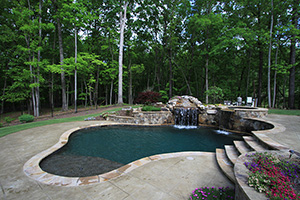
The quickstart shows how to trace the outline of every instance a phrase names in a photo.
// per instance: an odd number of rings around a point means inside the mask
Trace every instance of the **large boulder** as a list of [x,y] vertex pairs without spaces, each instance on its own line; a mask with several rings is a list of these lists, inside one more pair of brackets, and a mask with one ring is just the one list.
[[192,96],[185,95],[183,96],[176,96],[172,98],[168,101],[167,106],[171,111],[173,111],[175,107],[193,108],[197,108],[202,111],[203,109],[204,111],[205,107],[202,103],[201,101],[200,101],[196,98]]

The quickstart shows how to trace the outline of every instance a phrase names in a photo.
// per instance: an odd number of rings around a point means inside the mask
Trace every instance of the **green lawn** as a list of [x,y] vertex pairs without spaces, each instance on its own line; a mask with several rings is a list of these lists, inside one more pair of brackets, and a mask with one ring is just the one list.
[[[83,116],[79,116],[67,118],[55,119],[48,120],[35,122],[28,123],[12,126],[11,126],[0,128],[0,137],[2,137],[9,134],[20,131],[36,127],[47,125],[59,123],[69,122],[78,121],[84,121],[85,118],[99,116],[99,114],[103,113],[102,111],[101,113],[91,114]],[[115,108],[108,111],[103,111],[106,112],[111,112],[120,110],[123,108]]]
[[269,109],[268,113],[270,114],[274,114],[287,115],[295,115],[300,116],[300,110],[293,110],[277,109]]
[[[0,137],[2,137],[9,134],[20,131],[36,127],[47,125],[59,123],[69,122],[78,121],[82,121],[87,118],[90,117],[100,116],[99,115],[99,113],[95,114],[91,114],[83,116],[72,117],[68,118],[54,119],[42,121],[34,122],[23,124],[12,126],[11,126],[0,128]],[[290,115],[295,115],[300,116],[300,110],[292,110],[274,109],[269,109],[269,114],[273,114]],[[106,112],[111,112],[121,110],[121,108],[117,108],[107,111],[103,111]]]

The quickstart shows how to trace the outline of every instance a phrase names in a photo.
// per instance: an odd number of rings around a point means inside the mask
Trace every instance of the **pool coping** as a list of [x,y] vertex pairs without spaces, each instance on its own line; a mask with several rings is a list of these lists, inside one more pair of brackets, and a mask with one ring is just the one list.
[[[186,156],[184,157],[195,156],[199,156],[207,154],[208,152],[195,151],[181,152],[159,154],[146,157],[140,159],[132,162],[121,167],[111,171],[103,174],[85,177],[67,177],[56,175],[43,171],[40,167],[39,163],[46,157],[64,146],[68,141],[70,135],[75,132],[82,129],[97,127],[104,127],[114,125],[123,125],[146,126],[162,126],[160,125],[145,125],[122,123],[117,123],[113,122],[109,124],[96,124],[73,128],[63,133],[60,137],[58,142],[51,147],[41,152],[34,156],[30,159],[24,164],[23,169],[24,173],[29,177],[37,181],[48,185],[65,186],[69,187],[76,186],[90,185],[107,181],[125,174],[141,166],[154,161],[159,161],[157,160],[172,158]],[[208,153],[211,154],[211,152]]]
[[286,129],[283,125],[270,121],[266,120],[262,118],[245,118],[243,119],[253,120],[261,122],[271,124],[269,125],[273,125],[273,128],[265,130],[263,130],[251,131],[252,134],[263,143],[275,150],[288,150],[289,148],[275,141],[269,137],[268,138],[268,134],[272,134],[281,133],[285,131]]
[[[134,161],[121,167],[106,173],[98,175],[85,177],[67,177],[51,174],[44,171],[40,168],[39,163],[46,157],[59,149],[65,145],[68,141],[70,135],[75,132],[81,129],[96,127],[103,127],[113,125],[123,125],[146,126],[160,126],[162,125],[144,124],[140,124],[118,123],[112,122],[108,124],[95,124],[86,126],[78,127],[71,129],[63,133],[60,137],[58,142],[51,147],[41,152],[34,156],[30,159],[24,164],[23,169],[24,173],[29,177],[37,181],[48,185],[65,186],[69,187],[76,186],[80,186],[94,184],[104,182],[114,178],[118,177],[131,171],[141,166],[151,162],[163,159],[173,158],[175,157],[205,155],[206,152],[197,151],[181,152],[170,153],[153,155]],[[265,120],[256,118],[249,118],[247,119],[255,120],[263,122],[272,124],[274,128],[268,130],[258,131],[252,131],[253,135],[255,135],[259,140],[275,149],[282,150],[286,150],[288,148],[274,141],[265,134],[281,132],[285,131],[285,127],[279,124]]]

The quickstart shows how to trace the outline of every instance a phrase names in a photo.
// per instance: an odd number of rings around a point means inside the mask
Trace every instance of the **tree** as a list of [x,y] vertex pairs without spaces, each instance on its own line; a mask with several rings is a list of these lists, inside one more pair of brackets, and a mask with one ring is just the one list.
[[211,1],[204,3],[204,5],[200,4],[201,3],[197,4],[197,8],[200,12],[200,14],[196,14],[191,18],[193,25],[199,34],[200,31],[202,37],[198,38],[197,42],[200,43],[203,48],[201,54],[204,56],[205,60],[204,68],[205,74],[205,102],[208,103],[209,101],[208,97],[209,83],[209,71],[210,61],[212,59],[212,55],[216,52],[219,47],[215,42],[216,40],[216,36],[220,36],[220,31],[223,28],[219,25],[222,25],[223,21],[221,14],[218,13],[218,9],[215,10],[215,13],[212,12],[212,8],[217,7],[217,2],[215,1]]
[[[57,28],[58,35],[59,49],[60,65],[63,66],[64,62],[64,57],[63,40],[61,22],[61,14],[63,14],[63,10],[62,10],[60,2],[57,2],[57,0],[51,0],[54,6],[55,12],[56,15],[54,17],[56,18]],[[64,111],[68,110],[67,97],[66,88],[65,73],[63,68],[62,66],[61,75],[61,80],[62,98],[62,111]]]
[[272,43],[272,38],[274,18],[273,15],[273,0],[271,0],[271,16],[270,33],[269,44],[268,61],[268,105],[270,108],[272,104],[271,103],[271,59]]
[[124,2],[121,3],[123,4],[122,9],[120,12],[120,36],[119,55],[119,70],[118,81],[119,79],[118,86],[118,104],[123,104],[123,55],[124,37],[124,31],[127,18],[126,17],[127,13],[127,9],[129,2],[124,1]]
[[299,29],[297,29],[298,24],[299,14],[297,11],[299,11],[299,0],[294,0],[292,3],[292,9],[293,9],[291,13],[292,17],[291,21],[292,21],[291,27],[292,31],[291,39],[290,52],[290,66],[291,64],[289,79],[289,98],[288,105],[290,109],[294,109],[295,107],[295,86],[296,58],[296,35],[300,36],[299,35]]

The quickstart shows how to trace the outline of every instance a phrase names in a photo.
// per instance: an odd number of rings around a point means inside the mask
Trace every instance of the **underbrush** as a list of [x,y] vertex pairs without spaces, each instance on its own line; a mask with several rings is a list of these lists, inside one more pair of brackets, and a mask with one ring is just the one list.
[[142,109],[142,111],[161,111],[161,108],[160,107],[150,106],[143,106]]

